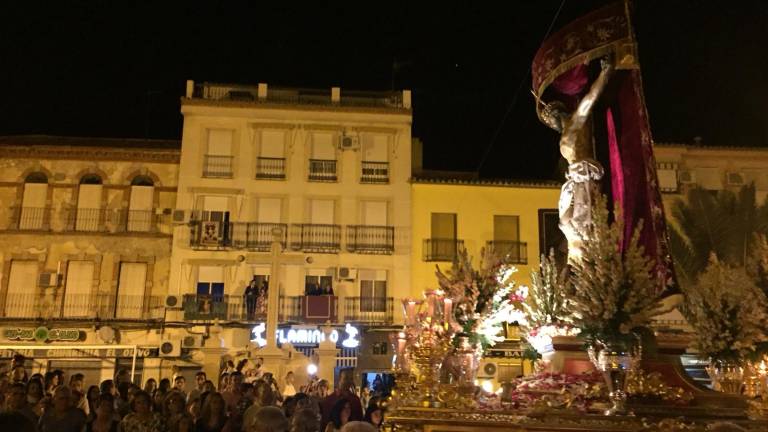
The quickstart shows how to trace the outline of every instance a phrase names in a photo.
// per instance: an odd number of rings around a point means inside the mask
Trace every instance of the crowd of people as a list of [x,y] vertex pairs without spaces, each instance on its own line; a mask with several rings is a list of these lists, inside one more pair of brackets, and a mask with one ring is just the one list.
[[219,376],[217,386],[202,370],[196,373],[194,383],[189,390],[184,375],[158,380],[148,378],[142,388],[132,382],[130,372],[121,368],[112,378],[87,387],[83,374],[77,373],[68,376],[60,369],[41,374],[28,374],[23,356],[17,356],[11,361],[10,372],[0,375],[0,431],[19,432],[315,432],[368,432],[380,430],[384,417],[384,405],[379,397],[373,396],[362,402],[350,373],[342,373],[336,390],[329,391],[328,380],[312,378],[309,383],[296,389],[292,372],[288,372],[281,389],[272,374],[258,367],[245,373],[230,363]]

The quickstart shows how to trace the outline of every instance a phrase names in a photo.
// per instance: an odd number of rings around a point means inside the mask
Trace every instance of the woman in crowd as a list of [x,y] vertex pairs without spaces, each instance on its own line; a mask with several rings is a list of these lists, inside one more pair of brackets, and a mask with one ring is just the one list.
[[183,395],[179,392],[171,390],[165,398],[163,411],[168,432],[191,432],[194,426],[194,422],[192,417],[185,409],[186,406]]
[[297,393],[294,384],[294,375],[292,371],[288,371],[285,377],[285,384],[282,393],[283,397],[289,397],[294,395]]
[[201,415],[195,426],[195,432],[221,432],[228,420],[225,401],[219,392],[213,392],[206,396],[204,399]]
[[45,381],[44,392],[46,396],[52,396],[55,389],[59,384],[59,375],[54,372],[46,372],[44,379]]
[[152,397],[157,389],[157,382],[154,378],[150,378],[145,382],[144,391],[147,392]]
[[326,427],[325,432],[339,432],[344,425],[349,422],[352,412],[352,408],[350,403],[347,399],[341,398],[334,405],[329,416],[331,420]]
[[88,407],[88,420],[91,421],[96,417],[96,413],[100,398],[100,394],[99,387],[95,385],[91,385],[86,392],[86,399]]
[[378,404],[372,404],[367,407],[364,417],[364,420],[369,423],[376,427],[377,429],[381,428],[384,418],[384,412],[382,408],[380,408]]
[[158,413],[152,410],[153,404],[150,395],[143,391],[139,391],[134,396],[130,404],[131,412],[124,417],[120,424],[120,432],[165,432],[165,427],[162,416]]
[[39,432],[81,432],[85,426],[86,422],[86,417],[83,411],[72,406],[72,397],[71,390],[66,386],[60,386],[55,389],[52,399],[50,409],[46,409],[39,422]]
[[32,407],[37,406],[44,397],[43,384],[38,377],[31,377],[27,384],[27,401]]
[[[118,432],[120,423],[120,419],[117,415],[114,409],[114,396],[106,394],[97,398],[96,405],[91,412],[93,416],[86,425],[86,432]],[[95,386],[90,387],[94,388]]]

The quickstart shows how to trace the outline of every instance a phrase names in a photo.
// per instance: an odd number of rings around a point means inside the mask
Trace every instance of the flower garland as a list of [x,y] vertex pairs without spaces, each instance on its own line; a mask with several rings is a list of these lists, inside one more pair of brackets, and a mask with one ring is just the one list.
[[488,250],[482,249],[479,268],[475,269],[465,248],[461,248],[450,270],[445,273],[437,266],[436,274],[440,287],[453,302],[454,319],[464,333],[468,335],[471,343],[477,344],[479,349],[484,349],[504,340],[502,333],[504,324],[510,322],[524,322],[525,318],[521,305],[527,296],[527,287],[517,287],[512,277],[518,270],[509,263],[507,259],[498,257]]

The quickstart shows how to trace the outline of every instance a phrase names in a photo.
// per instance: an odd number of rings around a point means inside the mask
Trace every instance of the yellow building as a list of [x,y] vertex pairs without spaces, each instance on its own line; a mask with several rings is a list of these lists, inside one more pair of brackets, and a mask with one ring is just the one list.
[[55,369],[85,373],[88,385],[112,378],[117,368],[133,369],[137,378],[160,377],[165,358],[158,351],[165,315],[164,303],[170,271],[171,235],[168,219],[175,204],[179,154],[179,141],[82,138],[42,136],[0,136],[0,327],[0,357],[6,359],[19,352],[31,358],[28,371],[39,372]]
[[557,228],[558,219],[557,206],[560,190],[559,184],[551,182],[498,181],[481,180],[444,173],[423,172],[416,175],[412,180],[413,217],[412,296],[420,296],[423,290],[437,288],[435,265],[448,270],[457,250],[461,246],[466,248],[474,263],[479,263],[481,248],[489,248],[508,255],[519,270],[516,280],[519,284],[526,285],[530,283],[530,272],[538,267],[540,254],[552,247],[557,247],[562,236]]
[[[188,82],[181,109],[184,119],[179,184],[169,295],[179,297],[173,318],[196,324],[189,330],[204,335],[202,345],[193,347],[210,373],[217,373],[221,358],[265,357],[265,365],[280,379],[289,369],[302,377],[309,361],[319,361],[320,377],[332,379],[337,367],[358,365],[358,369],[384,369],[390,365],[381,349],[386,336],[375,331],[403,321],[395,300],[410,295],[411,240],[410,158],[411,130],[410,92],[359,93],[336,88],[321,90],[280,88],[261,83],[256,86]],[[269,309],[261,295],[254,307],[244,291],[252,280],[258,289],[279,291],[280,351],[267,355],[257,340],[271,341],[264,328],[254,334],[253,329],[268,322]],[[326,346],[318,351],[318,338],[351,338],[351,331],[358,331],[362,347]],[[279,256],[272,256],[270,249],[276,231],[281,245]]]

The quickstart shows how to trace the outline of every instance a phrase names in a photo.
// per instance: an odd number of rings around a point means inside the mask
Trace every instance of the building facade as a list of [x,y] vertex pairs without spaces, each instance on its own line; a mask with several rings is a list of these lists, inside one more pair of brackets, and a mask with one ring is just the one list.
[[118,367],[132,369],[137,376],[159,376],[165,359],[158,351],[165,314],[164,301],[170,273],[171,232],[168,220],[175,205],[179,155],[179,141],[103,139],[38,136],[0,137],[0,295],[1,357],[8,359],[17,351],[33,359],[32,372],[57,369],[84,372],[90,384],[112,377]]
[[[176,207],[169,295],[178,297],[177,319],[196,324],[192,331],[204,333],[203,355],[238,358],[262,356],[262,345],[271,341],[265,327],[271,307],[279,308],[279,343],[287,357],[273,365],[276,377],[291,369],[301,377],[308,361],[319,361],[320,375],[328,379],[337,367],[354,365],[362,350],[341,345],[353,330],[364,340],[376,337],[376,330],[403,322],[394,300],[410,294],[411,218],[410,160],[411,128],[410,92],[356,93],[335,88],[327,90],[286,89],[261,84],[253,86],[188,83],[181,107],[184,120],[178,194]],[[335,363],[318,357],[318,338],[331,338],[332,331],[342,335],[336,347]],[[271,290],[279,292],[277,306],[268,304]],[[253,283],[253,291],[245,291]]]

